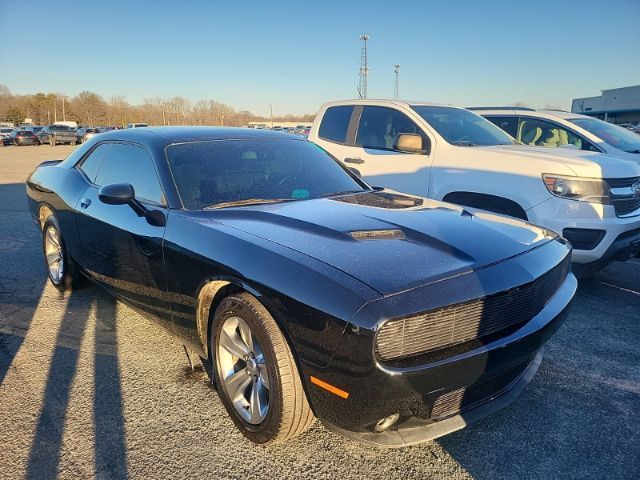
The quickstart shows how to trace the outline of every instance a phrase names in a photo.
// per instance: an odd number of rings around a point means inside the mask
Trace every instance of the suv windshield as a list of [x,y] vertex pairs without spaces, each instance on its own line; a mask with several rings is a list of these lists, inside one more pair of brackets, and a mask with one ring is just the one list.
[[640,153],[640,137],[639,135],[624,128],[595,118],[573,118],[567,120],[583,128],[599,138],[606,143],[616,148],[632,153]]
[[512,145],[516,143],[510,136],[492,123],[484,118],[467,110],[452,107],[430,106],[411,106],[414,110],[450,144],[460,146],[475,146]]
[[167,158],[185,208],[192,210],[218,206],[236,206],[276,202],[334,195],[350,192],[369,191],[369,187],[348,174],[340,164],[319,147],[306,141],[283,139],[247,139],[242,140],[204,141],[169,145],[166,150]]

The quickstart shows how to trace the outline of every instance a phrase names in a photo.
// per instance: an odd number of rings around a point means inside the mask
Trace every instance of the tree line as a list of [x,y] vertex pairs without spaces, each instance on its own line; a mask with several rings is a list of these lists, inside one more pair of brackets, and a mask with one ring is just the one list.
[[[48,125],[60,120],[75,121],[80,125],[125,127],[129,123],[147,123],[151,125],[215,125],[242,126],[254,121],[267,121],[271,119],[256,115],[249,111],[237,111],[229,105],[212,100],[200,100],[194,103],[179,95],[167,99],[159,98],[146,98],[140,105],[131,105],[122,94],[114,96],[107,100],[96,93],[89,91],[84,91],[72,97],[59,93],[38,93],[26,95],[13,95],[6,86],[0,84],[0,121],[21,125],[28,117],[37,125]],[[311,122],[316,114],[274,116],[273,121]]]

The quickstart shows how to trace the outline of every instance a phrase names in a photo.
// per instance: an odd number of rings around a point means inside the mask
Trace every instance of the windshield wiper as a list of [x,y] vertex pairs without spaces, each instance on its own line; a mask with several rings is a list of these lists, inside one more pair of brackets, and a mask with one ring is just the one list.
[[472,147],[477,145],[471,141],[465,141],[461,140],[459,141],[453,142],[454,145],[459,146],[467,146]]
[[268,199],[254,198],[239,200],[223,202],[211,205],[203,208],[203,210],[208,210],[239,206],[245,206],[262,204],[266,204],[279,203],[283,202],[296,200],[297,199],[285,198]]
[[635,149],[637,150],[628,150],[627,153],[632,153],[636,154],[640,153],[640,149]]

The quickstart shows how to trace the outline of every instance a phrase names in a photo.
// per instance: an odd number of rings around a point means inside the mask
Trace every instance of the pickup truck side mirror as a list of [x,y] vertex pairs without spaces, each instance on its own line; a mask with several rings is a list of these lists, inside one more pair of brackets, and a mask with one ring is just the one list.
[[405,153],[411,153],[424,154],[426,153],[423,146],[422,136],[418,134],[406,133],[402,133],[404,134],[399,134],[395,137],[393,145],[393,149]]

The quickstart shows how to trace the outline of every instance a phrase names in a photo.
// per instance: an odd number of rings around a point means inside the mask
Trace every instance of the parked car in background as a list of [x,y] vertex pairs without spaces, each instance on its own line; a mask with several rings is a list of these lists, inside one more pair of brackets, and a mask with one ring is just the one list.
[[88,127],[82,127],[77,130],[77,139],[78,143],[83,143],[91,138],[96,135],[100,133],[100,131],[98,128]]
[[42,126],[28,126],[30,127],[26,127],[25,130],[31,131],[37,135],[44,127]]
[[36,134],[31,131],[25,130],[14,130],[11,134],[9,139],[9,143],[16,146],[35,145],[40,145],[41,143],[39,139]]
[[614,260],[625,260],[636,255],[640,249],[640,165],[608,155],[574,149],[550,149],[517,145],[513,138],[484,118],[466,109],[451,106],[383,100],[354,100],[324,104],[318,113],[309,138],[348,166],[358,170],[370,184],[520,218],[560,233],[572,243],[576,271],[583,274],[596,270]]
[[66,125],[50,125],[42,128],[37,135],[42,144],[51,144],[49,145],[65,144],[76,145],[77,139],[76,130]]
[[384,446],[411,445],[450,433],[511,403],[530,382],[541,362],[543,346],[565,317],[578,283],[569,268],[570,246],[556,234],[518,220],[485,213],[475,215],[453,205],[370,187],[321,149],[298,137],[264,130],[175,127],[107,132],[86,142],[64,160],[42,163],[26,180],[30,211],[42,234],[42,246],[50,281],[61,290],[77,285],[84,274],[158,322],[199,355],[213,373],[221,401],[240,431],[252,441],[261,444],[284,441],[306,431],[317,416],[331,430],[361,441]]
[[150,126],[146,123],[129,123],[126,128],[137,128],[148,127]]
[[619,124],[619,126],[631,131],[632,131],[635,133],[640,133],[640,124],[628,123],[624,123],[626,124]]
[[526,145],[549,147],[561,147],[572,146],[580,150],[605,153],[640,163],[640,136],[620,126],[588,116],[557,110],[536,110],[531,108],[495,107],[473,107],[472,110],[486,118],[516,139]]
[[0,142],[5,143],[10,138],[11,134],[14,130],[14,127],[0,127]]

